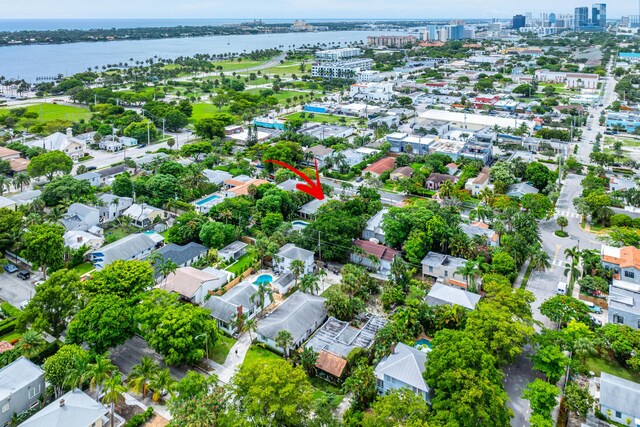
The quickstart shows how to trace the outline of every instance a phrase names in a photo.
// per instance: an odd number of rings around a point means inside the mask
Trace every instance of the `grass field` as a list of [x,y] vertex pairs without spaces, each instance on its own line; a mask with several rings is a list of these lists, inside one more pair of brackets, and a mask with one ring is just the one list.
[[223,107],[220,111],[215,105],[208,103],[193,103],[193,111],[190,120],[194,122],[203,118],[210,117],[216,113],[221,112],[225,112],[229,108]]
[[632,371],[621,366],[617,361],[604,359],[594,356],[586,358],[585,362],[585,366],[588,371],[593,371],[596,376],[600,376],[601,372],[605,372],[610,374],[615,375],[633,382],[640,383],[640,374],[632,372]]
[[310,382],[314,389],[313,394],[313,399],[317,402],[321,400],[325,400],[328,396],[329,400],[329,406],[333,409],[337,408],[340,403],[344,398],[344,394],[340,388],[329,383],[320,378],[315,377],[310,379]]
[[[292,102],[294,96],[299,98],[307,98],[308,94],[307,92],[291,91],[282,90],[272,95],[277,99],[279,103],[285,103],[286,98],[291,98]],[[260,88],[251,89],[245,90],[246,93],[253,94],[259,94],[261,90],[265,90]]]
[[211,359],[220,364],[224,363],[229,352],[232,346],[235,344],[236,340],[223,334],[219,334],[219,339],[214,348],[209,350],[210,356]]
[[80,264],[72,268],[72,270],[76,271],[79,275],[83,275],[93,270],[94,268],[93,264],[86,262],[81,264]]
[[250,61],[244,60],[239,62],[237,61],[227,61],[215,62],[213,65],[216,67],[221,66],[223,72],[240,70],[255,67],[263,63],[262,61]]
[[[310,117],[310,113],[305,113],[304,121],[309,122],[313,122],[331,124],[343,124],[348,126],[358,123],[358,119],[347,117],[338,116],[325,114],[312,113],[314,117]],[[298,112],[285,116],[285,118],[300,118],[302,113]],[[341,121],[342,118],[345,121]]]
[[300,71],[300,61],[286,61],[282,64],[280,64],[273,67],[261,70],[263,74],[275,75],[276,74],[281,76],[284,75],[296,74],[299,76],[305,74],[310,73],[311,69],[311,66],[308,62],[305,67],[305,71],[303,72]]
[[256,257],[255,256],[254,250],[252,246],[247,246],[247,253],[241,257],[232,265],[226,268],[226,270],[232,273],[237,276],[239,275],[248,269],[254,261]]
[[247,365],[253,363],[259,362],[262,360],[267,360],[271,359],[274,360],[279,359],[277,360],[282,360],[282,358],[272,352],[257,346],[252,345],[249,349],[244,360],[243,365]]
[[[92,114],[87,108],[62,105],[46,103],[42,103],[26,107],[27,111],[37,113],[39,116],[38,120],[43,122],[60,119],[72,121],[73,122],[82,119],[88,120]],[[0,108],[0,114],[5,111],[8,111],[8,108]]]

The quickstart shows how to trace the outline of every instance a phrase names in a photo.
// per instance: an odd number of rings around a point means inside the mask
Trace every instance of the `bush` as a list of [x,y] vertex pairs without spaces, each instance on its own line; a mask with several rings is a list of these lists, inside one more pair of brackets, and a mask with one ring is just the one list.
[[0,303],[0,307],[5,314],[10,317],[16,317],[20,315],[21,311],[17,308],[7,302]]
[[18,323],[17,319],[6,319],[6,320],[0,323],[0,336],[3,336],[10,333],[14,332],[17,327]]
[[124,427],[138,427],[142,425],[150,419],[154,415],[154,411],[152,407],[148,407],[144,413],[135,415],[128,421],[124,425]]
[[633,220],[630,216],[623,214],[614,214],[610,219],[610,225],[613,227],[630,227],[632,226]]
[[564,238],[568,237],[568,233],[566,231],[560,230],[556,230],[554,233],[556,236]]

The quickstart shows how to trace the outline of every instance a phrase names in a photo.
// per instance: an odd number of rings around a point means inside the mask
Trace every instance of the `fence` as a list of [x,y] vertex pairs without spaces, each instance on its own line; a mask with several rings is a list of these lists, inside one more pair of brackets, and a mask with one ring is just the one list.
[[218,296],[222,295],[231,289],[250,275],[254,272],[253,266],[228,283],[223,287],[213,292],[209,294]]
[[608,303],[605,295],[605,298],[598,298],[591,296],[583,294],[579,294],[579,299],[583,301],[587,301],[592,303],[602,308],[603,309],[608,309]]

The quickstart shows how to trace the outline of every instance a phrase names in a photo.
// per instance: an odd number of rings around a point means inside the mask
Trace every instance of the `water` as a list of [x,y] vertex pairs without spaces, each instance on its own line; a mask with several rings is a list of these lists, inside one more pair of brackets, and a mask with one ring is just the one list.
[[292,222],[292,225],[295,226],[305,227],[310,224],[309,223],[304,221],[298,220],[296,220]]
[[271,283],[273,280],[273,276],[272,276],[268,274],[262,274],[264,275],[260,275],[253,283],[257,285],[260,284],[267,283]]
[[195,204],[199,206],[201,206],[220,198],[220,196],[216,195],[212,195],[210,196],[195,203]]
[[[368,35],[374,35],[377,31],[337,31],[332,32],[268,34],[223,36],[150,40],[133,40],[106,42],[90,42],[55,45],[33,45],[0,47],[0,76],[23,79],[30,82],[35,82],[37,77],[51,77],[59,74],[70,75],[85,71],[90,67],[128,62],[147,59],[155,55],[162,58],[173,59],[180,56],[192,56],[198,53],[221,54],[282,47],[285,51],[293,46],[338,43],[364,42]],[[404,32],[384,31],[383,34],[403,34]]]

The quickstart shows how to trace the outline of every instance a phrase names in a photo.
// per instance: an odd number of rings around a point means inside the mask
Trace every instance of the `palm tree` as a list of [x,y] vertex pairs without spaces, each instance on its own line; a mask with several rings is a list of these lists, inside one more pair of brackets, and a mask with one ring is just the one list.
[[246,332],[249,334],[251,343],[253,340],[252,336],[252,332],[256,332],[257,330],[257,323],[254,317],[250,319],[247,319],[244,323],[242,327],[242,332]]
[[164,286],[166,289],[167,278],[168,280],[168,275],[175,272],[178,268],[178,266],[175,262],[170,259],[166,259],[161,262],[159,266],[159,270],[160,274],[164,277]]
[[16,174],[13,179],[13,183],[14,187],[19,188],[21,192],[23,191],[23,187],[30,184],[31,180],[28,174],[24,173],[25,172],[21,172],[17,174]]
[[132,391],[141,395],[142,399],[145,398],[149,387],[149,383],[159,368],[158,364],[151,357],[143,356],[139,363],[133,366],[131,372],[127,378],[127,385]]
[[269,297],[269,301],[273,301],[273,293],[269,285],[269,284],[262,282],[257,285],[257,291],[252,295],[250,299],[253,304],[257,301],[260,308],[262,310],[264,309],[265,301],[267,300],[267,296]]
[[63,210],[59,207],[57,206],[53,206],[47,215],[47,217],[50,221],[54,223],[58,221],[62,218],[64,214]]
[[4,193],[4,192],[9,190],[10,188],[11,181],[5,176],[4,175],[0,175],[0,195],[1,197]]
[[551,267],[550,257],[547,252],[539,247],[532,253],[530,263],[533,269],[541,272],[546,270]]
[[110,405],[110,426],[114,426],[115,405],[124,401],[124,394],[127,390],[122,381],[121,374],[118,372],[106,380],[104,384],[105,388],[105,393],[102,402]]
[[443,182],[442,183],[439,188],[439,192],[440,196],[446,199],[450,198],[452,196],[454,189],[454,185],[451,181],[447,180]]
[[577,246],[572,247],[574,248],[569,248],[565,249],[564,253],[567,258],[571,260],[571,264],[576,266],[579,262],[581,256],[581,252]]
[[293,275],[294,275],[295,281],[294,285],[297,286],[298,279],[302,274],[305,270],[305,265],[303,261],[302,260],[298,260],[296,259],[291,262],[289,267]]
[[29,330],[24,333],[18,342],[16,346],[20,349],[20,353],[25,357],[30,358],[38,354],[41,349],[46,345],[46,342],[41,335],[37,332],[33,330]]
[[300,282],[300,286],[299,290],[307,293],[316,294],[319,290],[318,279],[317,275],[305,274],[302,278]]
[[72,389],[75,388],[82,388],[88,379],[89,367],[89,358],[86,354],[82,354],[74,358],[72,367],[68,370],[64,382],[64,386]]
[[158,402],[165,393],[169,393],[172,397],[175,393],[175,388],[176,380],[172,377],[169,368],[165,368],[163,369],[158,369],[153,377],[149,383],[149,388],[153,391],[152,398],[154,402]]
[[278,346],[283,349],[283,352],[286,359],[289,355],[289,349],[293,343],[293,337],[291,333],[287,330],[280,330],[276,336],[275,341]]
[[322,289],[324,286],[324,279],[327,275],[327,273],[325,269],[320,268],[316,274],[316,278],[317,276],[320,280],[321,286]]
[[468,286],[470,291],[474,292],[476,288],[475,282],[475,278],[479,272],[478,263],[472,260],[468,260],[464,266],[458,268],[454,273],[461,274],[467,280]]
[[90,391],[96,391],[96,400],[99,400],[104,383],[116,369],[116,368],[106,355],[97,354],[94,363],[88,365],[87,379],[90,381]]

